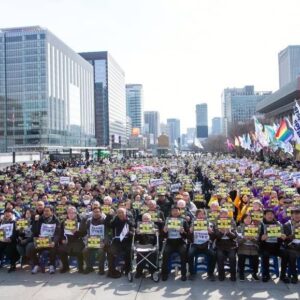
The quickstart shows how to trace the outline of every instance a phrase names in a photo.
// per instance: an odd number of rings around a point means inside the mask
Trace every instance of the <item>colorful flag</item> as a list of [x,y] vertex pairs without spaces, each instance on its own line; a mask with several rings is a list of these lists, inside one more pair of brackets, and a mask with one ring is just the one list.
[[275,135],[276,140],[283,142],[288,142],[292,139],[294,134],[293,135],[293,130],[289,128],[288,127],[287,123],[285,119],[284,118],[281,122],[279,127]]
[[[298,145],[300,144],[300,108],[296,100],[295,102],[293,118],[293,122],[294,138],[296,142],[296,145]],[[296,146],[296,148],[299,148],[299,145],[298,147]]]
[[230,152],[231,151],[233,150],[235,146],[231,143],[229,139],[227,137],[226,145],[227,143],[227,148]]

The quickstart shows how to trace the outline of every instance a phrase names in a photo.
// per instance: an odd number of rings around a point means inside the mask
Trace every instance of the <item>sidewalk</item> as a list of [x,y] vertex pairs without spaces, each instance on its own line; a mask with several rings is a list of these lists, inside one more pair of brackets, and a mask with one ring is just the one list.
[[44,274],[31,275],[28,271],[19,270],[13,274],[7,274],[6,269],[0,269],[0,300],[27,300],[31,299],[56,300],[72,300],[103,299],[107,300],[121,298],[125,300],[156,300],[166,298],[179,300],[188,299],[237,299],[241,300],[246,299],[299,299],[300,284],[294,285],[291,284],[287,285],[277,281],[278,279],[268,282],[270,283],[253,282],[249,279],[244,282],[231,283],[228,278],[223,282],[210,282],[201,278],[206,276],[199,274],[196,280],[183,282],[178,278],[174,279],[173,273],[167,282],[154,283],[148,278],[135,280],[131,283],[124,277],[117,279],[110,279],[105,276],[99,276],[96,272],[88,275],[73,273],[63,275],[58,273],[54,275]]

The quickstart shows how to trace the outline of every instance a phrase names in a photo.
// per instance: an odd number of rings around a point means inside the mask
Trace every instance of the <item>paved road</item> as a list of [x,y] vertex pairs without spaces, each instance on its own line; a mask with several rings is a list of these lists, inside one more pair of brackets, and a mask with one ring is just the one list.
[[241,300],[246,299],[299,299],[300,295],[300,283],[296,285],[288,285],[278,282],[278,279],[268,283],[256,282],[251,282],[250,278],[244,282],[231,283],[228,279],[222,283],[218,281],[212,282],[205,280],[205,275],[199,274],[196,280],[192,282],[182,282],[172,274],[167,282],[154,283],[148,278],[134,280],[133,283],[129,283],[126,277],[118,279],[111,280],[104,276],[100,276],[95,273],[87,275],[78,274],[74,272],[69,274],[54,274],[56,275],[42,274],[32,275],[27,271],[21,270],[9,275],[3,268],[0,272],[0,300],[25,300],[33,299],[46,300],[50,299],[61,300],[78,300],[103,299],[108,300],[112,299],[137,300],[156,300],[164,298],[184,300],[182,299],[237,299]]

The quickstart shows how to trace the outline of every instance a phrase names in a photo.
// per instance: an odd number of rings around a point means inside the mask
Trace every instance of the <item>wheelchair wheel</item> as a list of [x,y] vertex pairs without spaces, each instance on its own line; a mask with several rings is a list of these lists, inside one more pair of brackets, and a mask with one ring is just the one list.
[[159,282],[160,278],[160,273],[158,272],[154,272],[152,276],[152,280],[155,282]]
[[129,282],[133,282],[133,273],[132,272],[128,272],[128,273],[127,277]]

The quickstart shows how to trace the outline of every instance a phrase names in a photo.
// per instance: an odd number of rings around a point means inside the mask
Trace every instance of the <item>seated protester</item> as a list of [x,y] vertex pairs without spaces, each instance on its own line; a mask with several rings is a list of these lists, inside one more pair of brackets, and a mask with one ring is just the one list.
[[159,208],[163,213],[165,218],[169,217],[171,209],[172,204],[171,203],[164,193],[159,193],[158,195],[157,204],[159,207]]
[[190,194],[187,192],[183,192],[182,195],[183,199],[186,203],[186,206],[191,213],[194,214],[195,214],[195,213],[197,209],[196,205],[192,202],[191,203]]
[[103,205],[101,206],[102,208],[102,212],[106,214],[110,214],[109,213],[112,208],[115,212],[114,206],[113,208],[112,204],[112,198],[109,196],[105,196],[103,199]]
[[186,202],[182,199],[177,201],[176,205],[180,210],[180,216],[185,219],[188,225],[189,226],[190,226],[193,220],[194,216],[189,210],[186,206]]
[[238,266],[240,282],[245,280],[244,269],[245,271],[245,261],[248,257],[251,264],[252,271],[252,278],[255,280],[259,280],[258,276],[257,276],[259,264],[259,241],[258,243],[259,228],[252,220],[250,213],[245,213],[242,218],[240,225],[237,229],[238,235]]
[[[147,205],[148,209],[147,212],[151,215],[151,219],[157,227],[159,232],[159,244],[160,250],[162,249],[163,241],[163,230],[165,222],[165,218],[163,213],[159,208],[155,200],[148,200],[148,204]],[[142,215],[139,216],[139,220],[140,222],[141,218]]]
[[[93,272],[93,268],[92,259],[97,253],[98,257],[99,265],[98,275],[104,275],[104,266],[108,244],[108,225],[111,219],[110,215],[105,216],[102,212],[101,208],[98,205],[93,208],[92,215],[86,220],[82,220],[80,224],[79,233],[81,237],[85,237],[86,243],[85,247],[83,251],[83,256],[86,264],[86,268],[84,272],[86,274]],[[100,238],[100,242],[94,246],[90,245],[90,240],[96,237]]]
[[277,191],[272,191],[270,195],[270,198],[264,203],[264,207],[267,208],[273,208],[273,209],[277,206],[279,202],[278,200],[278,196]]
[[[274,212],[272,208],[269,208],[264,210],[264,218],[262,224],[261,224],[259,240],[260,240],[260,249],[262,256],[262,265],[263,275],[262,273],[263,278],[262,279],[264,283],[270,280],[269,265],[269,260],[270,256],[281,256],[281,274],[279,279],[288,284],[289,280],[286,276],[287,263],[287,259],[286,254],[281,247],[283,242],[286,238],[286,235],[281,233],[281,229],[282,227],[280,223],[276,220]],[[279,233],[278,229],[279,227]]]
[[286,254],[288,258],[289,269],[292,277],[291,279],[291,283],[296,284],[298,281],[298,276],[296,268],[297,261],[297,257],[299,260],[300,254],[300,208],[293,208],[291,211],[291,220],[284,224],[283,229],[284,233],[286,236],[285,244],[286,246]]
[[147,211],[151,216],[151,220],[153,221],[160,231],[162,230],[164,225],[165,219],[163,212],[159,209],[155,200],[149,200],[147,205],[148,207],[148,211]]
[[127,199],[128,198],[124,195],[124,191],[120,188],[117,189],[116,197],[114,198],[113,199],[113,203],[116,204],[122,203],[126,201]]
[[126,208],[122,207],[117,209],[117,214],[110,222],[109,226],[112,231],[112,242],[108,250],[108,268],[109,268],[107,276],[113,278],[118,278],[121,276],[121,272],[117,271],[115,267],[115,259],[120,255],[124,257],[125,263],[124,269],[126,276],[130,272],[131,266],[131,248],[132,238],[134,227],[133,218],[128,217]]
[[51,240],[49,247],[45,248],[41,248],[35,247],[31,249],[30,254],[30,258],[33,264],[32,274],[36,274],[39,270],[39,265],[38,254],[43,254],[44,250],[49,252],[49,260],[50,262],[49,273],[54,275],[55,271],[56,247],[58,246],[60,237],[60,222],[54,214],[53,206],[45,205],[43,215],[39,219],[36,224],[33,228],[33,238],[45,237],[49,237]]
[[255,199],[252,204],[252,207],[248,210],[248,214],[249,212],[251,216],[251,221],[254,225],[258,226],[259,224],[259,227],[263,219],[263,206],[260,200],[259,199]]
[[7,209],[12,210],[13,214],[12,218],[14,219],[12,220],[16,220],[20,218],[21,216],[19,212],[15,209],[15,205],[11,202],[9,201],[5,203],[4,212]]
[[189,266],[190,280],[194,280],[196,272],[194,263],[195,257],[199,254],[205,254],[208,258],[208,277],[210,281],[215,281],[214,271],[216,263],[216,256],[215,252],[212,248],[212,244],[215,238],[214,233],[214,225],[207,220],[206,213],[204,209],[198,209],[195,214],[195,218],[193,224],[190,228],[188,236],[190,244],[190,247],[188,251],[188,262]]
[[[237,244],[236,240],[237,236],[236,227],[235,223],[233,219],[228,217],[228,210],[223,208],[222,208],[218,219],[216,228],[215,233],[216,239],[215,244],[217,255],[218,275],[219,281],[224,281],[225,277],[224,264],[226,258],[230,259],[229,260],[230,270],[230,277],[231,281],[236,281],[236,256]],[[223,222],[229,222],[225,226],[220,224]]]
[[10,267],[8,271],[9,273],[15,271],[16,269],[16,263],[19,258],[19,255],[16,246],[16,237],[15,222],[13,218],[14,214],[12,209],[7,208],[4,212],[3,218],[0,222],[0,229],[3,230],[3,238],[0,242],[0,261],[2,261],[4,257],[5,254],[10,261]]
[[45,204],[43,201],[38,201],[36,205],[35,211],[32,217],[32,221],[38,221],[40,217],[44,216],[43,215]]
[[140,213],[140,209],[143,203],[141,200],[141,198],[140,194],[136,194],[135,196],[134,194],[133,200],[130,204],[130,210],[132,211],[134,218],[134,219],[136,223],[139,219]]
[[181,218],[180,213],[180,209],[174,205],[171,210],[171,216],[166,220],[166,224],[163,230],[164,234],[166,238],[166,244],[163,252],[162,265],[162,280],[165,281],[168,279],[169,270],[168,269],[168,261],[172,253],[176,252],[179,254],[181,262],[181,280],[186,282],[186,256],[187,248],[186,241],[188,229],[187,223],[185,219]]
[[[136,246],[143,245],[157,246],[157,228],[154,223],[151,219],[151,215],[149,213],[145,213],[142,217],[142,222],[138,222],[138,226],[136,231],[135,242],[137,243]],[[143,257],[147,257],[148,262],[149,266],[149,270],[152,278],[154,272],[157,271],[157,257],[156,253],[143,252],[143,256],[142,258],[141,254],[137,253],[137,257],[136,264],[137,262],[136,273],[135,278],[139,278],[142,276],[143,270],[144,269],[147,262],[145,258]],[[153,229],[151,232],[147,232],[145,233],[140,231],[140,227],[139,225],[144,223],[149,223],[151,224]]]
[[78,228],[79,230],[79,216],[78,218],[76,207],[70,205],[67,209],[67,218],[63,221],[61,225],[60,236],[60,245],[58,249],[58,253],[62,264],[62,268],[59,273],[65,273],[69,271],[68,256],[77,256],[77,263],[78,273],[83,273],[83,258],[82,251],[84,248],[84,244],[82,238],[79,233]]
[[28,227],[23,227],[18,229],[18,226],[16,226],[17,240],[17,248],[19,255],[23,258],[29,258],[30,250],[32,247],[33,242],[32,229],[33,220],[32,219],[32,213],[33,213],[30,208],[27,208],[24,213],[22,217],[22,218],[25,222],[26,219],[28,223]]
[[288,215],[288,209],[292,208],[290,207],[292,203],[292,199],[289,199],[284,197],[283,200],[283,205],[281,206],[275,207],[274,211],[275,211],[276,218],[282,225],[289,221],[290,219],[290,217]]

